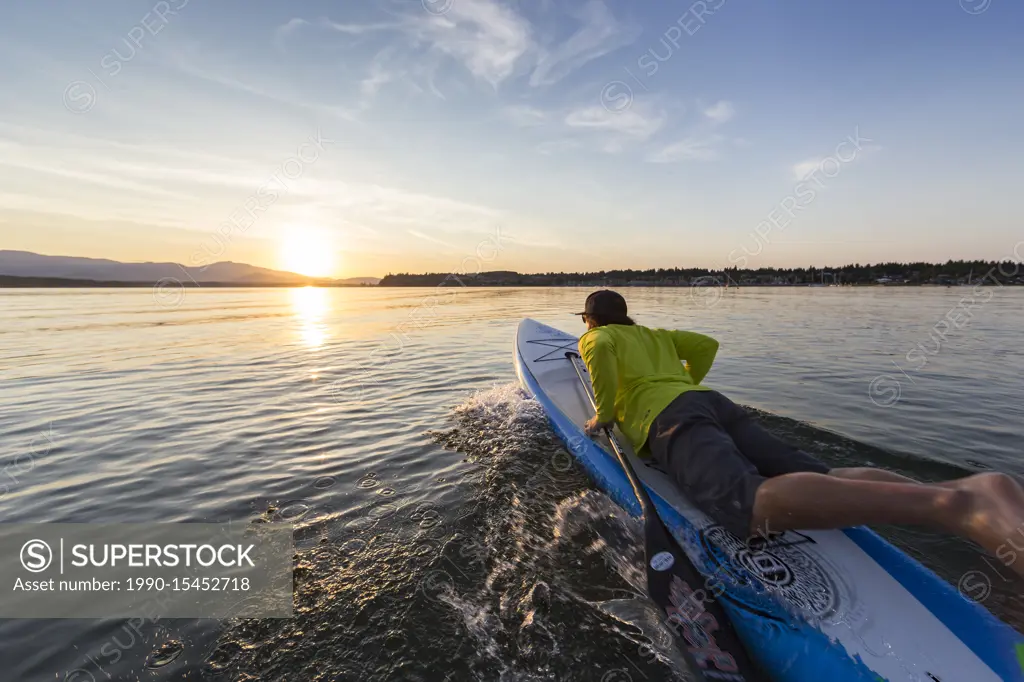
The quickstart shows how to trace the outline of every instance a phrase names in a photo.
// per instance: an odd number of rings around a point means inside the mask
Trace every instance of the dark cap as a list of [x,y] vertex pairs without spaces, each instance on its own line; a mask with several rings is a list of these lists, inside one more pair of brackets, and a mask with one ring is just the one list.
[[599,290],[592,293],[586,298],[584,310],[576,315],[594,315],[606,318],[617,319],[627,317],[627,305],[625,299],[619,294],[611,290]]

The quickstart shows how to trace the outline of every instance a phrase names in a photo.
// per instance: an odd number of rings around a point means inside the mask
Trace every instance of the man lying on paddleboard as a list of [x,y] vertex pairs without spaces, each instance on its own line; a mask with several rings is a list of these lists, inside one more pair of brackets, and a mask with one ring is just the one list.
[[[1011,476],[999,473],[983,473],[944,483],[925,484],[888,471],[870,468],[830,468],[812,456],[766,432],[747,412],[723,395],[701,384],[711,367],[719,345],[715,339],[695,332],[654,329],[635,324],[627,315],[626,301],[617,292],[602,290],[588,295],[582,317],[589,330],[580,337],[579,350],[592,379],[598,413],[584,425],[589,436],[617,423],[639,456],[652,457],[663,470],[671,475],[692,503],[739,538],[788,530],[832,529],[868,524],[920,525],[967,537],[1003,559],[1018,530],[1024,533],[1024,490]],[[1024,561],[1010,561],[1010,567],[1024,577]]]

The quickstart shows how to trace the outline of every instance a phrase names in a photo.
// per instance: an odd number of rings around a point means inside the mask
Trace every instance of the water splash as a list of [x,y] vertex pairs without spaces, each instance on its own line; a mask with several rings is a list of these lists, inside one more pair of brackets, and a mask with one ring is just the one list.
[[168,665],[180,656],[185,649],[184,643],[178,640],[171,639],[165,642],[150,654],[145,664],[146,668],[152,670],[158,669]]
[[[479,485],[479,499],[486,501],[487,509],[505,512],[481,514],[481,541],[486,549],[487,577],[474,591],[445,599],[462,618],[467,631],[476,640],[478,656],[501,662],[500,679],[577,679],[563,661],[582,657],[593,661],[594,669],[605,669],[591,649],[584,654],[580,646],[596,634],[606,651],[616,651],[614,668],[637,665],[655,680],[682,674],[686,667],[646,596],[640,524],[602,493],[593,489],[584,472],[551,431],[541,406],[514,384],[477,393],[452,411],[453,430],[433,433],[435,441],[464,452],[487,468]],[[590,672],[586,679],[598,679],[603,675]]]
[[[228,625],[207,664],[209,674],[242,679],[293,679],[386,680],[413,679],[592,680],[626,669],[650,679],[672,679],[684,670],[671,657],[643,592],[642,554],[637,523],[594,487],[549,427],[542,408],[517,386],[509,384],[477,393],[453,408],[447,427],[427,433],[429,441],[464,454],[470,465],[454,483],[463,499],[448,507],[436,501],[378,505],[373,513],[346,513],[318,520],[321,542],[299,548],[295,560],[295,617],[286,621],[239,620]],[[378,476],[366,475],[358,487],[380,489]]]

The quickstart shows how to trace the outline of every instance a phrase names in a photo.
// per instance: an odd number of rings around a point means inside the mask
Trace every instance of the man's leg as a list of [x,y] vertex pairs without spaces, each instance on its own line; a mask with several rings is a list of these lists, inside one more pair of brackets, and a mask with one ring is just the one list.
[[[868,524],[919,525],[966,537],[994,554],[1024,529],[1024,490],[1008,475],[992,473],[980,474],[938,485],[853,479],[810,473],[792,473],[765,480],[758,488],[754,501],[751,532],[766,528],[772,531],[840,528]],[[1024,577],[1024,562],[1014,562],[1011,567]]]
[[794,446],[776,437],[765,429],[744,409],[719,393],[718,410],[728,432],[741,451],[758,469],[763,476],[770,477],[803,471],[815,473],[827,473],[832,476],[852,480],[900,483],[920,483],[914,479],[882,469],[863,467],[828,468],[823,464],[819,467],[815,466],[817,459]]
[[835,468],[828,471],[829,475],[839,478],[850,480],[885,482],[912,484],[919,484],[920,482],[914,479],[889,471],[875,468],[863,467],[852,467],[848,468]]
[[[922,482],[887,470],[865,467],[852,467],[850,468],[836,468],[829,470],[828,474],[835,477],[852,480],[922,484]],[[960,484],[958,479],[940,482],[932,482],[927,484],[929,485],[947,488],[954,488]]]
[[[755,494],[750,534],[789,530],[838,528],[868,524],[919,525],[966,537],[995,554],[1019,533],[1024,534],[1024,489],[1010,476],[993,473],[979,474],[958,480],[925,484],[895,473],[873,468],[829,468],[808,454],[768,433],[744,410],[719,393],[714,400],[716,414],[745,457],[753,463],[761,475],[767,477]],[[1024,562],[1015,562],[1014,569],[1024,576]]]
[[899,483],[919,483],[914,479],[881,469],[865,467],[829,468],[812,456],[796,447],[776,437],[765,429],[743,408],[734,403],[724,395],[713,392],[715,396],[716,413],[741,452],[756,466],[761,475],[771,477],[804,471],[815,473],[825,473],[842,479]]

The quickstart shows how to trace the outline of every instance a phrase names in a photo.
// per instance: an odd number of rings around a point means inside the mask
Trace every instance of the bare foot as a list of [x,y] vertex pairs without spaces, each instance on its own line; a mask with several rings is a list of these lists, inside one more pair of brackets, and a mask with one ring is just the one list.
[[1024,557],[1018,558],[1014,549],[1024,548],[1024,489],[1010,476],[999,473],[981,473],[954,482],[949,487],[967,493],[964,510],[955,521],[957,531],[976,542],[995,555],[1009,568],[1024,577]]

